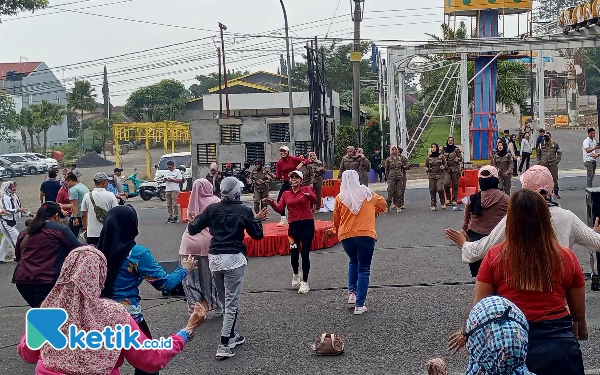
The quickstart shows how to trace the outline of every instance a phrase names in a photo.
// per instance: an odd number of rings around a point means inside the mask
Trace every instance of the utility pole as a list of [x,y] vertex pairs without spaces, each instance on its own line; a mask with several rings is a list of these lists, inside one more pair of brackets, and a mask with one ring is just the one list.
[[295,144],[294,129],[293,96],[292,79],[291,81],[292,67],[290,49],[289,27],[286,9],[283,0],[280,0],[280,5],[281,5],[284,17],[286,40],[287,66],[288,66],[287,73],[288,83],[289,105],[289,133],[290,147],[292,154],[295,154]]
[[363,18],[364,8],[364,0],[351,0],[354,4],[352,16],[352,19],[354,23],[354,52],[351,54],[350,59],[353,64],[353,96],[352,125],[356,127],[357,133],[357,147],[360,147],[361,143],[360,118],[360,64],[362,57],[360,41],[360,24]]
[[227,30],[227,27],[221,23],[217,24],[219,25],[221,40],[222,47],[221,48],[222,53],[223,69],[224,82],[225,90],[226,102],[227,118],[230,118],[230,110],[228,92],[228,88],[227,73],[226,64],[225,51],[224,38],[223,31]]
[[221,49],[217,47],[218,61],[218,70],[219,90],[219,110],[220,108],[219,114],[219,118],[223,118],[223,113],[222,92],[222,80],[221,59]]

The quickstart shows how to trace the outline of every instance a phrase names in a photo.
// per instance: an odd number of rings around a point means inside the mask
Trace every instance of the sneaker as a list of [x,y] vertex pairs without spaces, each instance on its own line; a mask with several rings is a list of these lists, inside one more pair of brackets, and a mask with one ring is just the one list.
[[437,207],[435,206],[431,206],[431,211],[436,211],[437,209]]
[[400,206],[401,209],[405,209],[405,206],[403,205]]
[[356,297],[355,293],[349,293],[348,298],[348,302],[346,303],[351,304],[352,304],[352,305],[356,303]]
[[298,291],[299,294],[305,294],[309,292],[310,290],[310,288],[307,282],[303,282],[303,280],[300,284],[300,287]]
[[169,217],[166,222],[167,224],[172,223],[173,223],[173,217]]
[[236,333],[234,337],[229,339],[229,348],[232,349],[236,347],[245,343],[245,337],[241,335]]
[[446,204],[442,205],[441,206],[442,209],[446,209],[448,207],[445,205]]
[[216,354],[216,358],[219,359],[224,359],[229,358],[234,356],[235,354],[231,349],[229,346],[221,345],[219,345]]
[[401,208],[397,208],[396,211],[398,214],[401,213]]
[[179,221],[178,217],[173,217],[172,222],[173,223],[178,223]]
[[356,306],[354,311],[354,315],[361,315],[368,311],[366,306],[364,306],[360,307]]
[[600,276],[598,275],[592,275],[592,279],[591,288],[592,291],[600,291]]
[[295,274],[293,275],[292,284],[292,288],[299,288],[301,284],[302,280],[300,275],[299,274]]
[[452,201],[450,205],[453,206],[457,206],[458,205],[457,201]]

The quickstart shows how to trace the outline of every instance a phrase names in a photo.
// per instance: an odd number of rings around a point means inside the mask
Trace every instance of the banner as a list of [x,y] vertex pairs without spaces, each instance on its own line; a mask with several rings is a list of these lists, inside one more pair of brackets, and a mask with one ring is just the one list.
[[478,11],[495,9],[504,14],[514,14],[527,12],[532,10],[533,2],[532,0],[444,0],[444,8],[446,14],[455,12],[459,15],[469,15],[476,16]]

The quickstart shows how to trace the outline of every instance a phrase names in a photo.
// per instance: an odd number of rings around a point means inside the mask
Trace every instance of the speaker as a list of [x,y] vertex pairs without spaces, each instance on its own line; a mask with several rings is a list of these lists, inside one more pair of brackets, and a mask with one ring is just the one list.
[[[165,296],[170,296],[185,297],[185,295],[182,284],[181,283],[176,286],[176,287],[169,291],[162,291],[162,295]],[[167,273],[171,273],[172,272],[179,267],[180,263],[179,261],[166,261],[158,263],[164,268]]]
[[595,219],[600,216],[600,188],[586,188],[586,203],[587,209],[586,213],[587,219],[587,223],[589,227],[593,228],[594,226]]

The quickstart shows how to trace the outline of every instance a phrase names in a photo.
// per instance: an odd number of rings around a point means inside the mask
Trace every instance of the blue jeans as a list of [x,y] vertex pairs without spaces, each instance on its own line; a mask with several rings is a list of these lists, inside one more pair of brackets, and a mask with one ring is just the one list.
[[349,292],[356,294],[356,306],[360,308],[364,306],[368,290],[370,275],[370,271],[371,263],[374,251],[375,239],[371,237],[362,236],[343,239],[342,244],[344,249],[349,258],[348,277],[348,286]]

